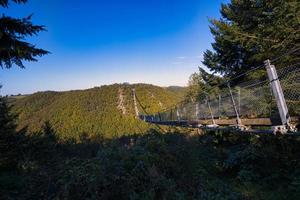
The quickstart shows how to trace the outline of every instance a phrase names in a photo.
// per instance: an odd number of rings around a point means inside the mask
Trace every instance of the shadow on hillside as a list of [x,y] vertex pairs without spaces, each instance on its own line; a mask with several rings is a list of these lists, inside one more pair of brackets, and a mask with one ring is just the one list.
[[15,146],[5,153],[7,160],[13,160],[7,168],[2,168],[0,176],[0,198],[7,199],[194,199],[217,199],[221,197],[229,199],[235,199],[285,197],[292,199],[298,197],[300,189],[300,145],[299,138],[287,136],[267,136],[245,135],[227,132],[213,132],[202,135],[192,135],[175,132],[163,134],[153,130],[144,135],[125,136],[109,140],[101,137],[91,137],[86,133],[81,134],[79,142],[74,140],[60,141],[50,123],[46,122],[41,132],[28,134],[25,129],[20,133],[9,139],[9,143]]

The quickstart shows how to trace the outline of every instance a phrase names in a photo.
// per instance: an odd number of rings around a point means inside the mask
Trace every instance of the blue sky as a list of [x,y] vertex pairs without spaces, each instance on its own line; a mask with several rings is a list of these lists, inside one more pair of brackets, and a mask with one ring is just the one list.
[[35,63],[25,63],[26,69],[14,68],[0,71],[0,82],[3,86],[0,94],[26,94],[38,91],[53,90],[57,91],[89,88],[106,84],[127,82],[134,83],[149,83],[161,86],[177,85],[186,86],[190,75],[198,70],[198,67],[201,63],[203,51],[211,46],[212,38],[209,29],[208,18],[219,18],[219,10],[222,0],[62,0],[29,0],[28,4],[22,5],[11,4],[9,9],[1,9],[2,13],[17,17],[23,17],[33,13],[33,23],[46,25],[47,32],[43,32],[37,37],[28,38],[27,40],[43,48],[48,50],[52,53],[41,58]]

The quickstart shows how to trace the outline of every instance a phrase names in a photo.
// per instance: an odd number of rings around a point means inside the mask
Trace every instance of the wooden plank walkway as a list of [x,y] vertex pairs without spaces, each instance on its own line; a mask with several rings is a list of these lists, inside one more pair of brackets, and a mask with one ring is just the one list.
[[[206,119],[208,120],[203,119],[201,120],[195,120],[191,121],[187,120],[175,121],[148,121],[148,122],[162,125],[181,126],[192,126],[196,127],[202,125],[211,125],[213,124],[212,119]],[[270,118],[256,118],[254,119],[241,119],[242,124],[246,126],[272,126],[272,122]],[[214,119],[216,125],[225,126],[233,125],[237,124],[236,119]],[[292,117],[291,119],[291,123],[298,125],[300,121],[300,117]]]

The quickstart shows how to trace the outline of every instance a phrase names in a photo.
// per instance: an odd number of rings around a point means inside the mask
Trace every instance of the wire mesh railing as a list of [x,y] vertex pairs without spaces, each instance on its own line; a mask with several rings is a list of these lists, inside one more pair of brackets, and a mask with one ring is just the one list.
[[289,112],[291,116],[300,116],[300,63],[296,63],[298,64],[291,65],[277,70],[278,75],[282,88]]
[[[207,94],[205,99],[203,99],[200,101],[183,103],[169,109],[161,112],[154,115],[154,120],[167,121],[181,120],[185,120],[214,119],[224,119],[233,118],[238,116],[244,118],[250,118],[267,117],[271,114],[273,97],[267,80],[263,80],[255,83],[251,82],[247,82],[237,85],[233,87],[222,88],[218,94],[211,95]],[[234,107],[233,102],[235,105]]]
[[[202,98],[197,101],[182,102],[175,106],[155,114],[144,116],[145,120],[147,116],[149,121],[186,121],[209,120],[213,123],[217,119],[229,119],[236,118],[237,122],[241,119],[250,119],[267,118],[271,119],[274,125],[283,123],[282,116],[282,112],[284,112],[284,106],[289,110],[285,112],[288,123],[291,115],[300,118],[300,62],[288,62],[286,57],[282,56],[275,60],[278,65],[277,71],[268,60],[264,65],[254,68],[243,74],[235,77],[231,80],[214,88],[213,93],[208,92],[204,92],[200,95]],[[246,75],[252,75],[254,74],[258,75],[257,78],[253,78],[249,81],[243,82],[236,84],[236,79]],[[274,75],[272,72],[274,70]]]

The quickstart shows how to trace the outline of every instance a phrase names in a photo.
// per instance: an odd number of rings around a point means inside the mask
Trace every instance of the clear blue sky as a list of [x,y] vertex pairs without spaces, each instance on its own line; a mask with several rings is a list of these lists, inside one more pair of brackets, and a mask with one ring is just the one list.
[[211,47],[212,37],[209,30],[208,18],[219,18],[219,11],[222,0],[41,0],[29,0],[28,4],[22,5],[11,4],[9,9],[1,9],[1,13],[18,17],[22,17],[34,13],[33,18],[34,23],[46,25],[48,31],[42,33],[37,37],[28,38],[29,41],[52,52],[52,54],[44,56],[35,63],[25,63],[27,69],[14,68],[7,70],[0,70],[0,82],[3,86],[1,94],[33,93],[37,91],[52,90],[56,91],[89,88],[106,84],[128,82],[133,83],[144,82],[162,86],[177,85],[183,86],[187,84],[188,78],[192,73],[197,71],[197,66],[201,65],[202,55],[204,50]]

